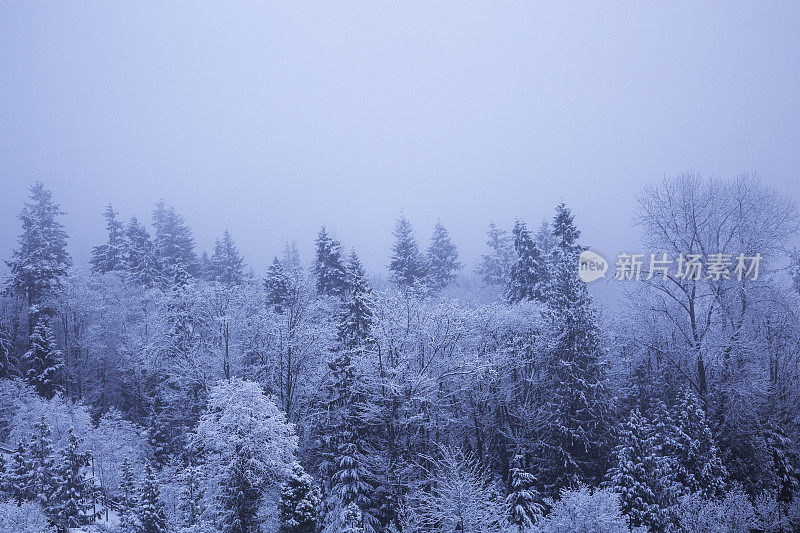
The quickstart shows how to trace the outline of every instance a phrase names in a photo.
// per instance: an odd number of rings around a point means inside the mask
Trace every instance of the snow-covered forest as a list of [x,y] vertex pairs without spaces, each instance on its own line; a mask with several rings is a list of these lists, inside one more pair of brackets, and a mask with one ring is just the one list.
[[662,276],[623,283],[625,296],[616,305],[595,303],[578,275],[578,256],[586,247],[569,206],[562,203],[536,220],[518,220],[512,229],[488,225],[485,254],[478,265],[464,265],[446,227],[438,221],[429,233],[401,217],[397,221],[384,272],[366,272],[357,251],[336,239],[335,228],[320,228],[312,257],[301,257],[293,243],[278,251],[267,271],[254,271],[224,227],[213,250],[197,250],[190,225],[171,205],[160,201],[151,212],[122,221],[110,204],[103,214],[108,239],[72,259],[58,201],[42,182],[33,184],[19,214],[19,235],[0,300],[0,531],[210,532],[354,533],[359,532],[451,532],[796,531],[800,526],[800,359],[800,278],[793,246],[800,226],[792,203],[754,178],[712,180],[686,175],[664,180],[640,191],[635,219],[646,253],[763,255],[756,279]]

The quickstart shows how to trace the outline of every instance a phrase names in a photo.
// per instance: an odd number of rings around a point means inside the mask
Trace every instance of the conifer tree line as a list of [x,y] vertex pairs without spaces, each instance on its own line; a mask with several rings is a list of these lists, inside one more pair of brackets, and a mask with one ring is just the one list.
[[368,273],[355,249],[343,246],[330,227],[320,227],[307,263],[289,242],[261,273],[248,266],[233,237],[226,229],[209,252],[198,251],[190,226],[171,205],[157,202],[148,226],[135,217],[124,223],[110,204],[102,214],[108,238],[87,252],[89,272],[73,266],[59,204],[42,182],[34,184],[20,214],[21,230],[0,300],[0,513],[27,508],[55,531],[331,533],[349,532],[730,531],[796,531],[800,526],[800,397],[800,257],[789,248],[800,229],[794,206],[756,179],[710,180],[683,174],[642,190],[636,218],[646,252],[764,255],[761,275],[755,280],[655,277],[626,285],[625,305],[599,306],[577,274],[578,256],[587,248],[572,210],[563,201],[535,227],[518,218],[508,229],[489,223],[485,253],[474,268],[466,267],[446,226],[437,219],[426,243],[404,215],[395,222],[385,272]]

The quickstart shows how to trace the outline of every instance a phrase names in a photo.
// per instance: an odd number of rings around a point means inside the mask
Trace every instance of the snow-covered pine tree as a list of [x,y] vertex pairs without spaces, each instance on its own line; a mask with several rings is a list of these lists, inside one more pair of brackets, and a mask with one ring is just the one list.
[[450,237],[449,233],[440,220],[436,220],[430,245],[427,251],[426,262],[428,281],[431,287],[435,290],[439,290],[450,284],[456,278],[457,272],[461,270],[462,265],[459,261],[459,257],[457,249]]
[[244,280],[244,263],[236,245],[232,239],[228,230],[226,229],[221,240],[216,240],[214,252],[210,259],[210,279],[226,286],[232,286],[241,285]]
[[517,220],[512,231],[516,258],[511,268],[506,289],[506,300],[510,303],[528,300],[535,300],[544,301],[547,271],[545,269],[544,259],[536,243],[532,238],[524,222]]
[[159,267],[154,245],[146,228],[133,216],[130,220],[125,233],[123,258],[125,267],[131,281],[138,286],[151,287],[159,280]]
[[23,441],[19,441],[5,466],[3,480],[4,489],[9,498],[13,499],[18,505],[22,505],[24,501],[35,499],[33,470],[29,462],[30,454],[27,446]]
[[365,510],[369,502],[368,495],[370,488],[366,481],[367,473],[364,467],[364,452],[362,448],[364,433],[364,425],[359,416],[359,405],[363,396],[359,386],[359,375],[352,359],[371,341],[371,328],[372,312],[369,301],[369,290],[363,275],[363,270],[356,256],[352,254],[349,263],[350,296],[339,316],[338,343],[333,351],[334,359],[329,363],[330,377],[326,393],[327,423],[323,430],[323,438],[332,498],[329,504],[335,511],[328,517],[327,529],[331,527],[330,520],[338,517],[339,512],[353,502]]
[[601,361],[600,332],[586,285],[577,275],[577,261],[581,248],[576,242],[579,232],[572,223],[568,210],[559,206],[553,233],[558,243],[554,268],[546,297],[553,338],[550,356],[552,369],[549,373],[546,387],[549,397],[545,405],[548,415],[548,423],[542,439],[540,478],[550,496],[556,496],[562,488],[575,486],[580,483],[596,485],[606,471],[609,412],[607,383]]
[[[19,216],[22,223],[22,232],[18,239],[18,246],[13,253],[12,260],[7,263],[11,272],[7,285],[8,289],[24,298],[33,315],[40,313],[51,315],[53,311],[46,302],[61,287],[61,280],[66,274],[72,263],[66,248],[67,235],[58,219],[63,213],[52,199],[52,192],[44,187],[38,180],[30,189],[29,198]],[[38,315],[31,320],[37,320]]]
[[222,530],[226,533],[254,533],[258,531],[258,511],[261,500],[261,490],[251,482],[252,470],[249,459],[240,447],[235,451],[235,458],[228,468],[223,481],[219,498],[223,513],[221,520]]
[[315,259],[313,271],[316,278],[316,288],[319,295],[342,297],[346,289],[346,275],[341,256],[341,244],[327,233],[325,226],[322,226],[315,241],[316,247]]
[[392,279],[403,289],[415,287],[424,282],[427,276],[425,261],[419,250],[419,246],[414,234],[413,227],[407,219],[401,216],[397,221],[393,234],[395,239],[390,260],[389,268],[392,272]]
[[182,477],[182,484],[179,507],[181,512],[181,522],[183,526],[188,528],[195,525],[199,524],[204,513],[204,496],[201,484],[201,472],[196,466],[190,465],[184,471]]
[[341,510],[342,515],[341,519],[340,528],[341,533],[365,533],[363,512],[353,501]]
[[634,408],[627,419],[620,423],[618,430],[618,443],[615,450],[614,460],[607,476],[609,486],[620,495],[621,510],[628,518],[631,527],[645,526],[656,531],[663,530],[661,522],[661,513],[659,498],[662,491],[656,451],[653,445],[654,441],[653,429],[647,419],[640,414],[638,408]]
[[775,424],[765,432],[765,438],[772,460],[773,480],[775,498],[778,503],[786,507],[792,502],[800,485],[800,473],[797,468],[798,459],[796,451],[791,439],[782,426]]
[[724,495],[727,483],[727,471],[720,457],[714,436],[703,408],[697,396],[690,392],[685,392],[680,395],[676,408],[675,421],[678,429],[675,447],[679,466],[677,481],[683,485],[688,493],[701,493],[706,499],[714,499]]
[[481,261],[476,271],[478,272],[485,284],[504,287],[508,284],[509,275],[514,261],[515,250],[507,232],[497,227],[494,222],[490,222],[489,229],[487,233],[487,244],[490,249],[490,253],[482,255]]
[[128,458],[126,456],[121,464],[120,481],[120,491],[119,507],[120,525],[123,532],[128,533],[132,533],[138,529],[138,494],[132,466]]
[[163,502],[160,495],[160,485],[153,469],[148,463],[145,468],[145,473],[144,478],[138,498],[139,502],[137,511],[138,519],[142,533],[167,533],[166,514]]
[[63,367],[63,361],[61,352],[58,348],[53,334],[45,318],[41,317],[34,327],[30,337],[30,348],[22,357],[22,367],[25,373],[26,380],[31,384],[40,395],[49,400],[61,389],[61,371]]
[[58,462],[55,467],[55,487],[52,500],[50,504],[50,513],[61,530],[78,527],[86,520],[85,512],[87,507],[84,497],[89,486],[82,469],[88,462],[85,454],[78,452],[81,440],[74,434],[74,428],[69,428],[66,445],[58,455]]
[[363,267],[355,251],[352,251],[348,258],[346,270],[347,278],[346,290],[342,310],[338,318],[337,334],[339,343],[342,348],[351,350],[359,347],[363,347],[373,340],[372,327],[374,316],[372,292]]
[[108,238],[106,243],[93,247],[90,260],[91,268],[92,272],[99,274],[124,269],[124,252],[126,247],[124,241],[125,235],[122,223],[117,220],[117,215],[111,204],[108,204],[104,213]]
[[282,314],[286,305],[290,301],[291,285],[291,281],[282,262],[276,256],[268,269],[264,284],[266,295],[266,303],[274,308],[276,313]]
[[163,201],[159,201],[153,213],[154,246],[161,275],[169,285],[179,284],[185,282],[187,276],[195,275],[197,266],[197,258],[194,247],[194,240],[191,230],[185,223],[183,217],[176,212],[173,206],[166,206]]
[[302,467],[298,462],[292,465],[292,471],[282,489],[279,508],[281,522],[280,533],[317,533],[318,513],[322,503],[321,495],[312,478]]
[[537,481],[534,475],[526,471],[524,467],[524,457],[521,453],[514,456],[510,470],[510,487],[506,502],[509,523],[513,531],[520,533],[532,532],[535,525],[541,516],[543,511],[536,488]]
[[29,466],[31,474],[31,487],[33,498],[45,511],[51,519],[56,518],[51,514],[53,498],[55,488],[55,472],[54,457],[50,430],[43,415],[34,425],[30,444],[28,448],[28,456],[25,462]]

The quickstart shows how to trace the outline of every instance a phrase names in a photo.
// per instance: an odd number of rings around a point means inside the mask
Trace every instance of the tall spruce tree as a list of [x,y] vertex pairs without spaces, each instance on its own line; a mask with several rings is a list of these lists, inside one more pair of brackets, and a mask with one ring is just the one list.
[[125,233],[123,258],[126,270],[132,282],[137,285],[147,287],[153,286],[160,277],[157,257],[154,245],[146,228],[133,216],[130,220]]
[[279,505],[279,510],[281,522],[279,533],[317,533],[318,513],[322,503],[320,491],[315,485],[311,476],[307,474],[299,463],[295,463],[292,467],[292,471],[282,489]]
[[709,422],[697,396],[689,392],[680,395],[676,408],[675,421],[678,429],[675,445],[679,467],[677,479],[688,493],[700,493],[705,497],[711,499],[718,498],[724,495],[727,482],[727,472],[719,456],[719,452]]
[[197,466],[191,465],[185,469],[182,478],[182,487],[179,506],[181,513],[181,522],[184,527],[189,528],[200,523],[204,512],[204,496],[201,484],[201,473]]
[[195,275],[197,267],[197,258],[194,247],[194,239],[190,229],[185,223],[183,217],[176,212],[173,206],[166,206],[163,201],[159,201],[153,213],[153,225],[155,232],[154,243],[160,274],[167,283],[173,285],[184,283],[187,277]]
[[26,462],[30,469],[31,481],[30,485],[34,500],[43,508],[50,518],[54,518],[51,513],[55,488],[55,469],[51,433],[43,415],[41,419],[34,424]]
[[660,531],[664,529],[661,519],[660,496],[663,491],[662,487],[663,481],[660,477],[659,464],[656,447],[654,445],[654,431],[648,420],[635,408],[627,419],[621,423],[618,429],[618,443],[615,450],[614,461],[608,475],[608,483],[620,496],[621,511],[628,516],[630,526],[635,527],[645,526],[652,530]]
[[510,303],[515,303],[520,301],[533,300],[544,301],[545,297],[546,276],[545,263],[540,250],[530,234],[524,222],[517,220],[512,231],[516,259],[511,268],[506,291],[506,300]]
[[116,219],[117,215],[110,203],[106,208],[104,215],[106,222],[106,228],[108,235],[107,242],[101,245],[96,246],[92,249],[90,261],[92,273],[100,274],[123,269],[125,265],[124,254],[126,246],[124,242],[125,234],[123,224]]
[[456,277],[463,265],[459,261],[458,251],[451,239],[449,233],[440,220],[436,220],[430,245],[427,252],[426,262],[428,281],[431,287],[435,290],[439,290],[450,284]]
[[487,254],[482,255],[477,271],[484,283],[491,285],[505,287],[508,283],[512,266],[513,266],[515,251],[511,240],[506,232],[496,226],[494,222],[490,222],[489,229],[487,233],[487,245],[491,251]]
[[72,262],[66,248],[67,235],[59,221],[59,217],[64,214],[52,199],[52,192],[44,187],[38,180],[30,189],[29,198],[19,216],[22,223],[22,232],[18,239],[18,246],[13,253],[12,260],[7,262],[12,274],[7,282],[7,287],[13,292],[23,297],[30,308],[33,317],[28,327],[32,328],[40,313],[50,315],[54,312],[48,301],[60,288],[61,282]]
[[506,502],[509,523],[514,531],[521,533],[532,532],[535,525],[542,515],[543,509],[539,502],[540,498],[536,489],[537,481],[534,475],[524,469],[524,457],[521,453],[514,457],[510,471],[510,487]]
[[120,495],[118,507],[121,528],[123,532],[135,531],[138,527],[138,492],[136,486],[133,469],[129,460],[126,456],[121,464],[120,477],[120,485],[119,489]]
[[255,533],[259,531],[258,516],[258,511],[261,501],[261,489],[250,480],[253,474],[249,459],[241,449],[237,449],[234,461],[230,465],[223,481],[222,492],[219,498],[223,510],[222,523],[222,530],[226,533]]
[[[576,243],[579,233],[569,218],[569,223],[554,225],[554,235],[559,243],[557,253],[560,259],[554,263],[554,271],[547,296],[548,310],[553,337],[549,363],[552,369],[548,374],[546,410],[548,414],[542,444],[540,476],[548,493],[554,497],[562,488],[575,486],[580,483],[597,484],[606,470],[609,410],[608,387],[601,361],[600,332],[586,285],[577,275],[577,258],[580,248]],[[563,213],[559,210],[556,219]]]
[[316,288],[319,295],[342,297],[346,288],[346,273],[341,257],[341,244],[327,233],[325,226],[320,229],[315,243],[316,247],[315,261],[313,270],[316,278]]
[[268,269],[264,283],[266,294],[266,304],[272,306],[276,313],[282,314],[286,305],[289,303],[291,295],[291,280],[283,264],[276,256]]
[[232,239],[228,230],[226,229],[222,239],[216,241],[214,252],[210,259],[210,279],[227,286],[232,286],[241,285],[244,280],[244,263],[236,245]]
[[395,239],[390,260],[389,268],[392,272],[392,279],[402,288],[413,288],[424,282],[427,276],[425,262],[419,250],[419,246],[414,234],[413,226],[406,218],[401,216],[397,221],[393,234]]
[[55,487],[51,504],[51,513],[60,529],[65,530],[82,525],[86,518],[85,513],[87,506],[85,500],[85,494],[89,487],[83,469],[88,463],[87,456],[79,451],[81,439],[74,434],[74,428],[69,428],[66,446],[58,455],[58,463],[55,468]]
[[19,441],[13,451],[5,466],[3,480],[4,490],[8,496],[16,502],[19,507],[25,501],[35,499],[33,471],[29,462],[30,454],[27,446],[23,441]]
[[374,303],[372,297],[372,291],[367,280],[364,269],[355,251],[348,256],[345,300],[339,317],[337,332],[339,342],[342,348],[351,350],[359,347],[363,347],[373,340],[372,331],[372,326],[374,315]]
[[40,395],[49,400],[61,389],[61,373],[63,366],[63,359],[51,329],[43,317],[36,323],[30,337],[30,349],[23,355],[22,364],[26,379]]
[[152,467],[148,464],[146,466],[144,478],[139,495],[139,504],[137,512],[138,518],[142,533],[167,533],[167,520],[164,505],[160,495],[160,485]]

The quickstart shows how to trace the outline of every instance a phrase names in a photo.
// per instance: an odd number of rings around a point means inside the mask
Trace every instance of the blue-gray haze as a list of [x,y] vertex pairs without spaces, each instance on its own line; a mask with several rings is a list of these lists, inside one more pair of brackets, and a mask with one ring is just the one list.
[[371,271],[385,271],[394,217],[405,212],[425,241],[437,216],[449,227],[467,265],[473,266],[483,249],[485,228],[491,219],[508,228],[518,216],[535,226],[561,199],[571,206],[587,243],[609,254],[638,247],[638,235],[629,222],[641,185],[686,170],[725,178],[748,170],[798,200],[800,192],[800,4],[793,2],[696,3],[380,2],[299,3],[295,2],[5,2],[0,5],[0,257],[9,258],[19,226],[16,216],[34,179],[44,180],[62,206],[76,264],[85,265],[91,245],[104,241],[102,210],[110,201],[126,220],[133,213],[146,220],[158,198],[174,204],[192,226],[200,249],[208,249],[227,227],[258,274],[287,239],[297,239],[306,260],[318,226],[325,224],[348,246],[357,247]]

